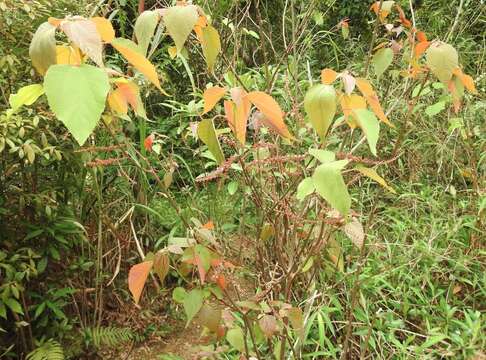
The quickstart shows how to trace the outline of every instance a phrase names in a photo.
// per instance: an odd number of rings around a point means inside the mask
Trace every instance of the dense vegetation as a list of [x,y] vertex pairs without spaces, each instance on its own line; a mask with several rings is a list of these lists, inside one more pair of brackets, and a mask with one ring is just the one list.
[[485,302],[486,126],[485,119],[485,5],[480,0],[436,1],[283,0],[279,1],[141,1],[0,0],[0,358],[15,359],[346,359],[484,359],[486,343],[484,318]]

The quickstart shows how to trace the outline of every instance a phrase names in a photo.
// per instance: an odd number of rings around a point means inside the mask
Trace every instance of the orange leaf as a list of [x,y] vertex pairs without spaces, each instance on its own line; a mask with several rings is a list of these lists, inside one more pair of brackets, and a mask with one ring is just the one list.
[[412,25],[412,23],[407,19],[403,10],[397,3],[396,6],[396,7],[399,13],[399,18],[401,23],[406,27],[410,28]]
[[227,289],[226,288],[226,280],[224,275],[223,274],[219,274],[216,281],[217,285],[223,290]]
[[326,68],[328,69],[323,69],[321,72],[321,80],[323,84],[328,85],[332,84],[336,79],[338,74],[338,73],[331,69],[330,69]]
[[271,96],[263,92],[259,91],[255,91],[247,94],[246,98],[254,105],[265,115],[266,119],[264,121],[268,126],[276,132],[283,137],[289,139],[293,138],[283,120],[284,114],[279,105]]
[[421,31],[418,31],[416,35],[417,36],[417,40],[420,42],[427,42],[427,37],[425,33]]
[[246,96],[246,91],[241,88],[237,87],[238,88],[232,88],[230,91],[233,101],[225,101],[224,104],[226,116],[230,127],[240,144],[244,145],[246,140],[246,131],[249,113],[250,113],[250,103]]
[[377,95],[373,89],[370,83],[365,79],[361,78],[356,78],[356,84],[359,90],[363,95],[365,97],[366,101],[372,110],[380,120],[389,126],[394,128],[394,126],[388,119],[383,110],[381,106]]
[[202,115],[203,115],[207,113],[212,110],[219,100],[223,97],[226,92],[226,88],[218,87],[220,86],[215,86],[205,90],[203,95],[204,105],[204,109]]
[[126,99],[120,89],[116,89],[115,91],[109,93],[107,100],[110,107],[115,113],[126,115],[128,111],[128,104]]
[[213,230],[214,228],[214,224],[211,220],[209,221],[201,227],[205,228],[203,229]]
[[363,97],[356,94],[349,95],[343,95],[340,100],[341,108],[343,112],[346,121],[347,121],[351,128],[356,128],[357,124],[350,116],[352,116],[352,111],[358,109],[366,109],[366,102]]
[[48,20],[48,22],[52,25],[56,27],[58,27],[63,20],[64,19],[53,18],[55,17],[49,17]]
[[114,40],[115,36],[115,32],[111,23],[108,19],[101,17],[94,17],[90,19],[95,23],[96,27],[97,30],[101,38],[104,42],[109,43]]
[[468,91],[474,94],[477,94],[477,91],[475,87],[474,81],[472,77],[463,73],[461,69],[459,67],[453,70],[453,74],[457,76],[464,86]]
[[133,266],[129,271],[128,280],[129,289],[133,297],[136,304],[138,304],[143,289],[148,276],[153,264],[153,261],[146,261]]
[[160,90],[162,91],[156,70],[153,64],[142,55],[131,48],[127,47],[123,40],[126,40],[124,39],[117,38],[112,41],[112,45],[117,51],[121,53],[123,57],[147,78],[151,82]]
[[417,43],[414,49],[415,57],[418,58],[425,52],[430,45],[430,42],[426,41],[422,42]]
[[153,134],[151,134],[145,138],[144,143],[144,148],[148,151],[152,151],[152,147],[155,137],[155,135]]

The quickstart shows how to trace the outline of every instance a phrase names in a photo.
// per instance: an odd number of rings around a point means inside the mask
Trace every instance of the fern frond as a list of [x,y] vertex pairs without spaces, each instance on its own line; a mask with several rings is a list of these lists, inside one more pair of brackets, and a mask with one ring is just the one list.
[[88,328],[84,329],[84,334],[85,338],[93,344],[97,348],[104,346],[109,346],[113,347],[118,345],[124,343],[131,341],[138,341],[140,337],[129,328],[103,327],[97,328]]
[[31,352],[26,356],[26,360],[65,360],[63,349],[61,345],[56,341],[52,339],[49,339],[40,346]]

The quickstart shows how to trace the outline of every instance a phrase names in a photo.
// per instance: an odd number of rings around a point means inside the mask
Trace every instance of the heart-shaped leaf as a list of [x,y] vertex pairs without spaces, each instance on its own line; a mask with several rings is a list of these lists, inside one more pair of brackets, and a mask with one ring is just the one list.
[[57,117],[68,129],[80,145],[83,145],[96,126],[105,107],[106,98],[110,87],[107,74],[101,69],[88,65],[75,66],[65,65],[52,65],[48,70],[45,76],[44,83],[44,87],[50,107]]
[[380,48],[374,55],[372,59],[372,62],[377,78],[380,78],[381,76],[392,63],[393,61],[393,50],[390,48]]
[[163,19],[168,33],[174,41],[179,54],[182,50],[185,42],[192,31],[199,18],[196,6],[192,5],[182,6],[175,6],[165,9],[163,13]]
[[155,32],[160,17],[159,12],[155,11],[145,11],[139,15],[135,23],[134,28],[135,35],[139,46],[141,50],[143,55],[146,55],[152,38]]
[[128,280],[129,289],[133,297],[136,304],[138,304],[142,292],[146,281],[152,267],[153,263],[152,261],[146,261],[133,266],[129,271]]
[[436,42],[431,45],[428,49],[426,55],[426,61],[427,65],[435,76],[442,82],[446,83],[452,78],[453,72],[458,66],[458,54],[455,48],[448,44],[440,42]]
[[317,191],[331,206],[337,210],[344,216],[348,214],[351,204],[351,199],[341,173],[342,168],[349,162],[346,160],[341,160],[323,164],[317,167],[312,177],[313,178],[315,187]]
[[336,93],[334,89],[331,85],[318,84],[309,89],[304,99],[304,107],[312,125],[322,140],[324,140],[328,130],[333,120],[336,110]]

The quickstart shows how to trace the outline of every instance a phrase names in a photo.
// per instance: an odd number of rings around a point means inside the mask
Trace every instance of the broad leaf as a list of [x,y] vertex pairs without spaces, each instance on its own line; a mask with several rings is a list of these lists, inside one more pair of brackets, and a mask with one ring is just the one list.
[[269,95],[263,92],[259,91],[255,91],[247,94],[246,98],[262,112],[265,116],[264,123],[281,136],[288,139],[292,138],[292,136],[288,130],[283,120],[284,114],[277,102]]
[[56,64],[56,48],[55,33],[56,27],[47,22],[40,24],[33,37],[29,49],[29,54],[34,67],[41,75],[45,74],[49,66]]
[[454,47],[448,44],[440,42],[432,44],[428,49],[426,55],[426,61],[427,65],[435,76],[442,82],[446,83],[452,78],[453,72],[458,66],[458,56],[457,52]]
[[313,175],[314,184],[318,193],[334,208],[340,212],[344,217],[348,214],[351,204],[351,199],[341,173],[342,168],[349,162],[346,160],[342,160],[323,164],[317,167]]
[[453,71],[454,75],[455,75],[459,78],[463,85],[470,93],[477,94],[477,90],[476,90],[473,78],[471,76],[464,74],[462,70],[458,67]]
[[73,46],[58,45],[60,46],[56,46],[56,60],[57,64],[75,65],[78,66],[83,62],[82,55],[78,48]]
[[153,64],[143,56],[140,52],[141,51],[134,43],[129,40],[121,38],[117,38],[112,41],[112,45],[117,51],[121,53],[124,58],[140,72],[151,82],[158,88],[162,91],[156,70]]
[[197,322],[206,327],[213,332],[217,332],[221,324],[222,314],[222,310],[211,305],[205,304],[200,310],[196,320]]
[[322,140],[324,140],[328,130],[333,120],[336,110],[336,93],[333,87],[329,85],[319,84],[309,89],[304,99],[304,107],[312,125]]
[[207,145],[209,150],[215,158],[218,164],[222,164],[225,160],[214,126],[212,119],[205,119],[199,123],[197,130],[198,137]]
[[204,104],[204,109],[202,115],[206,114],[207,113],[212,110],[219,100],[223,97],[227,90],[224,88],[217,86],[213,86],[215,87],[207,88],[204,92],[203,96]]
[[336,79],[338,75],[338,73],[331,69],[327,68],[321,71],[321,82],[326,85],[329,85],[333,83]]
[[161,282],[162,283],[163,283],[169,271],[170,262],[167,254],[159,251],[154,256],[153,265],[153,269],[154,271],[158,276]]
[[163,13],[163,19],[168,33],[174,41],[179,54],[182,50],[185,42],[192,31],[199,18],[196,5],[188,5],[186,6],[175,6],[167,8]]
[[95,25],[98,32],[101,38],[104,42],[109,43],[114,40],[115,36],[115,32],[113,27],[111,23],[108,19],[101,17],[94,17],[90,19]]
[[32,105],[40,96],[44,94],[44,87],[40,84],[34,84],[32,85],[25,86],[18,90],[17,94],[11,94],[9,98],[9,103],[13,111],[15,111],[24,105]]
[[208,25],[202,29],[202,38],[201,40],[203,53],[210,73],[214,71],[214,65],[218,55],[221,51],[221,47],[220,38],[218,31],[212,26]]
[[394,127],[394,126],[388,119],[383,110],[381,106],[377,95],[373,89],[371,85],[367,80],[362,78],[356,79],[356,84],[359,90],[363,95],[372,110],[381,121],[385,123],[389,126]]
[[385,188],[389,191],[395,194],[396,194],[396,191],[390,186],[387,183],[376,171],[376,170],[362,166],[363,165],[357,165],[355,169],[364,175],[373,180]]
[[116,86],[117,84],[118,89],[128,103],[132,108],[135,114],[143,118],[147,118],[145,110],[140,94],[140,90],[138,86],[134,82],[123,79],[121,79],[116,81]]
[[297,192],[296,196],[299,201],[301,201],[307,196],[311,194],[315,191],[315,187],[314,183],[313,178],[309,177],[304,179],[299,183],[299,184],[297,188]]
[[235,135],[235,136],[242,146],[246,141],[246,133],[248,118],[250,112],[251,104],[246,95],[247,94],[241,87],[231,88],[230,93],[233,101],[224,101],[225,112],[228,122],[229,126]]
[[353,111],[354,117],[358,125],[364,132],[372,154],[376,156],[376,145],[378,140],[380,127],[379,122],[375,115],[370,111],[366,109],[357,109]]
[[335,153],[332,153],[334,152],[328,150],[318,149],[316,149],[312,148],[308,150],[309,154],[317,159],[322,163],[326,163],[335,161]]
[[98,65],[103,67],[102,50],[102,42],[100,34],[98,32],[96,24],[92,20],[79,19],[81,20],[66,21],[62,21],[60,25],[62,31],[66,34],[70,41],[75,45]]
[[183,300],[183,306],[187,317],[186,328],[197,313],[198,313],[202,306],[204,300],[203,291],[199,289],[192,289]]
[[138,304],[146,281],[152,267],[153,263],[152,261],[148,261],[137,264],[130,268],[128,277],[128,281],[129,289],[133,297],[136,304]]
[[261,318],[260,318],[258,322],[259,326],[266,338],[270,338],[278,331],[278,327],[277,320],[274,315],[265,315]]
[[393,61],[393,50],[390,48],[380,48],[374,55],[372,59],[372,63],[376,74],[379,79],[381,76],[392,63]]
[[236,327],[229,330],[226,335],[226,339],[230,344],[233,347],[242,353],[245,349],[245,343],[244,334],[242,329],[238,327]]
[[344,93],[340,100],[341,108],[343,112],[345,119],[349,126],[354,129],[357,125],[355,120],[352,115],[353,115],[353,110],[362,109],[366,109],[367,105],[366,106],[366,101],[363,97],[356,94],[346,95]]
[[145,11],[139,15],[135,23],[134,30],[137,42],[141,50],[143,55],[146,55],[152,38],[155,32],[155,30],[159,21],[159,12],[155,11]]
[[113,111],[118,114],[125,115],[127,114],[128,110],[128,104],[126,99],[122,92],[121,93],[120,89],[116,89],[108,94],[108,99],[107,97],[108,104]]
[[83,145],[96,126],[105,107],[106,98],[110,87],[107,74],[101,69],[88,65],[82,65],[78,67],[67,65],[54,65],[49,68],[46,74],[44,81],[44,87],[50,107],[55,114],[65,125],[80,145]]
[[352,218],[352,220],[343,226],[342,230],[348,237],[357,248],[360,249],[363,245],[365,237],[364,229],[362,225],[356,218]]

